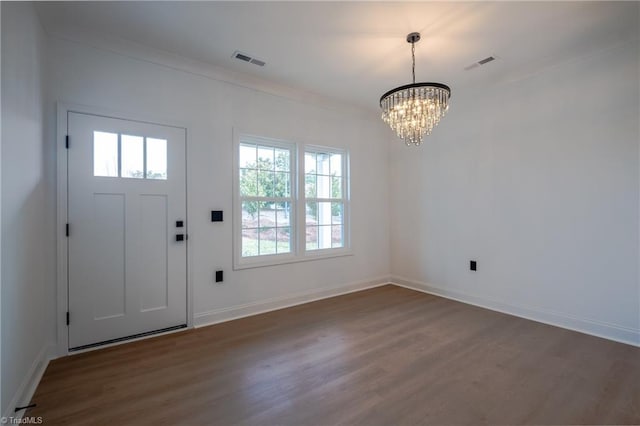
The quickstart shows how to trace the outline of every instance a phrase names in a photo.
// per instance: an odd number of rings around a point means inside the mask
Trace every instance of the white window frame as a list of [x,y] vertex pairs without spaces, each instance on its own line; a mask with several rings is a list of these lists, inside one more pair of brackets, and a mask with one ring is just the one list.
[[[289,262],[295,259],[297,238],[297,211],[296,207],[297,191],[297,169],[296,144],[288,141],[257,136],[242,133],[238,135],[234,142],[234,159],[233,163],[234,183],[234,215],[233,219],[234,237],[234,269],[241,269]],[[240,146],[244,143],[253,144],[289,150],[290,154],[289,174],[290,178],[290,204],[291,208],[290,219],[290,245],[291,249],[290,253],[270,254],[242,257],[242,201],[264,201],[273,197],[243,197],[240,193]]]
[[[343,256],[352,255],[350,235],[350,193],[349,154],[346,149],[296,142],[261,136],[257,136],[253,133],[238,132],[234,130],[233,146],[233,269],[238,270]],[[290,150],[291,201],[290,224],[291,230],[290,253],[261,255],[242,257],[242,201],[248,198],[240,196],[240,147],[242,143],[260,144]],[[314,152],[331,153],[338,153],[342,155],[342,198],[335,200],[343,202],[343,247],[311,250],[306,251],[306,210],[304,157],[307,150]]]
[[[350,253],[350,237],[349,226],[350,220],[349,167],[349,156],[346,150],[338,148],[307,144],[300,146],[299,159],[300,168],[299,179],[299,184],[301,199],[299,206],[301,212],[302,220],[301,229],[305,232],[300,232],[301,236],[300,244],[306,257],[324,257]],[[307,201],[320,202],[341,202],[343,205],[342,219],[343,239],[343,247],[306,250],[306,205]],[[305,185],[305,178],[306,174],[305,165],[305,152],[333,154],[340,154],[342,159],[341,169],[342,179],[341,198],[306,198]]]

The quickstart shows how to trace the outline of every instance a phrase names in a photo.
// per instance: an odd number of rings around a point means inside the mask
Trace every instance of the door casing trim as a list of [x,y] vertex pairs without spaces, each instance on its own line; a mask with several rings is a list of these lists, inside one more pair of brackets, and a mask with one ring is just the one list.
[[[68,239],[66,235],[66,226],[68,219],[68,162],[66,144],[66,137],[68,133],[68,114],[72,112],[147,123],[180,128],[185,130],[185,142],[186,220],[189,225],[191,217],[189,209],[189,180],[188,173],[189,137],[188,126],[183,123],[165,119],[159,120],[155,118],[135,113],[116,111],[98,107],[71,103],[57,102],[56,107],[57,116],[56,125],[57,179],[56,252],[57,256],[56,267],[56,344],[56,357],[66,356],[80,351],[69,352],[69,329],[66,323],[66,314],[69,308],[68,281]],[[194,257],[189,255],[192,248],[189,238],[187,240],[187,257],[186,261],[187,281],[187,327],[180,330],[187,330],[193,328],[193,289],[191,259]],[[98,346],[81,351],[97,350],[105,346]],[[123,340],[107,346],[126,343],[131,340]],[[155,335],[141,337],[148,338]]]

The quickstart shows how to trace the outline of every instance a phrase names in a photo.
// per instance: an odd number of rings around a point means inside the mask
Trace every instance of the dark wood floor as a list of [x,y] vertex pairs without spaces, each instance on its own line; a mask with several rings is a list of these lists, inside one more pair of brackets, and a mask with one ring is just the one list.
[[381,425],[450,424],[640,424],[640,349],[393,286],[386,286],[235,321],[55,360],[50,364],[33,400],[38,405],[26,415],[43,417],[44,424],[70,424],[229,425],[233,424],[270,425],[320,425],[343,424]]

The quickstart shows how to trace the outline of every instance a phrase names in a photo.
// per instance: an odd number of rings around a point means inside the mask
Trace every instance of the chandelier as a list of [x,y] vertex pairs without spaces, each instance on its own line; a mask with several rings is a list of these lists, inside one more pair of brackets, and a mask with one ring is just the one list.
[[385,93],[380,99],[380,104],[382,111],[382,119],[396,132],[397,136],[404,140],[407,146],[413,145],[418,146],[422,144],[423,135],[430,135],[433,129],[437,125],[448,109],[451,92],[449,86],[439,83],[415,83],[415,43],[420,40],[420,33],[414,32],[407,35],[406,42],[411,43],[413,83],[395,88]]

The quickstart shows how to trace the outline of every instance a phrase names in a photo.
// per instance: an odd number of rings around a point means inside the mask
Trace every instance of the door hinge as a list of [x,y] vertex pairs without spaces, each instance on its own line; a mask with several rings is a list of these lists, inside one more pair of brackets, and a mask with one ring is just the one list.
[[66,325],[68,326],[70,323],[70,315],[68,310],[66,313]]
[[67,223],[65,227],[65,233],[66,237],[69,237],[69,224]]
[[69,149],[69,135],[66,135],[65,142],[65,148],[68,149]]

